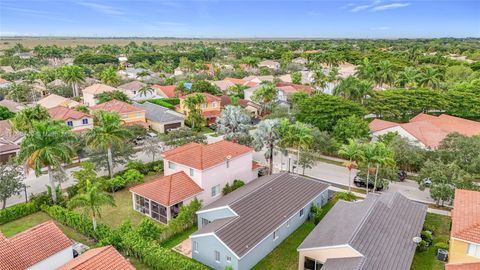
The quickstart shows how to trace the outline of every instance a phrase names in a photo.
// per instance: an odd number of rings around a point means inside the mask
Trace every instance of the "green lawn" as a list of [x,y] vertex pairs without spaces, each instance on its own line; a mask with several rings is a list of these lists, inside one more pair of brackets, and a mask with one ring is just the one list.
[[434,233],[434,239],[432,244],[426,251],[422,252],[416,252],[412,265],[411,270],[444,270],[444,263],[436,259],[436,250],[434,247],[435,243],[442,242],[448,242],[450,232],[451,218],[447,216],[438,215],[438,214],[427,213],[426,217],[425,224],[433,225],[436,229]]
[[[294,270],[298,269],[298,255],[297,248],[315,227],[313,223],[308,221],[303,224],[294,232],[288,237],[268,255],[259,262],[253,269],[256,270],[266,269],[281,270]],[[323,218],[338,200],[336,197],[333,197],[321,208],[324,209],[322,217]]]
[[193,233],[197,230],[197,226],[192,226],[186,230],[162,242],[161,241],[161,246],[168,248],[172,248],[176,246],[185,240]]

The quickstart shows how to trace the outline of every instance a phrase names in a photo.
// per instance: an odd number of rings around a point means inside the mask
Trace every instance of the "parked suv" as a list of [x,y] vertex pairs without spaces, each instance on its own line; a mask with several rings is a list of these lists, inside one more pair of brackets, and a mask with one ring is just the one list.
[[[354,177],[354,183],[357,187],[361,187],[365,188],[366,184],[366,180],[358,175]],[[384,186],[382,181],[378,180],[377,182],[376,191],[380,191],[383,190]],[[372,179],[369,180],[368,187],[369,189],[373,189],[374,187],[374,180]]]

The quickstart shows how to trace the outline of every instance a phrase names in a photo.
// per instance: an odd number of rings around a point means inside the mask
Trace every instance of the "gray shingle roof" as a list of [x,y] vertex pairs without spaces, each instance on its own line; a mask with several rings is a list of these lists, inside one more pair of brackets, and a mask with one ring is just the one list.
[[184,118],[182,115],[176,112],[166,108],[149,102],[146,102],[142,104],[138,103],[134,103],[133,105],[137,107],[145,110],[145,115],[146,119],[152,121],[156,122],[163,123],[178,121],[182,121]]
[[364,260],[364,257],[353,257],[351,258],[340,258],[328,259],[322,267],[322,270],[347,270],[358,269],[358,267],[360,267]]
[[[224,206],[228,205],[238,216],[231,219],[222,226],[215,226],[214,232],[237,256],[241,257],[249,251],[257,244],[270,234],[289,218],[299,211],[322,192],[327,189],[328,185],[316,180],[292,174],[284,173],[258,179],[239,189],[221,199]],[[215,203],[215,206],[208,206],[208,209],[221,206],[221,203]],[[217,223],[215,220],[212,224]]]
[[[303,242],[298,249],[322,247],[344,244],[348,244],[364,256],[364,260],[359,266],[347,269],[376,269],[405,270],[410,268],[416,246],[412,239],[420,234],[423,224],[427,206],[411,201],[398,193],[385,193],[381,195],[371,193],[364,201],[353,203],[339,201]],[[338,268],[325,268],[329,270]]]
[[138,91],[144,87],[146,86],[146,84],[138,81],[132,81],[121,85],[117,87],[119,89],[131,91]]

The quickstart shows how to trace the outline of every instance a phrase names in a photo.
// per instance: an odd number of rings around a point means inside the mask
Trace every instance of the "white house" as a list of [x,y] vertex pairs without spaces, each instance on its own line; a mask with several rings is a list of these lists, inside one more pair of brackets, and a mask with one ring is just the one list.
[[48,110],[49,113],[53,119],[63,121],[71,128],[71,130],[76,132],[88,130],[93,128],[93,117],[89,114],[85,113],[69,108],[61,106],[57,106]]

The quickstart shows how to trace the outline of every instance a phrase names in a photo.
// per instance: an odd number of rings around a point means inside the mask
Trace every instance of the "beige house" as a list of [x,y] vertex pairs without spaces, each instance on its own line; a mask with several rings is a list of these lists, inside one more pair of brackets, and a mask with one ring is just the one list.
[[88,106],[94,106],[98,103],[97,102],[95,98],[95,95],[100,94],[106,92],[111,92],[117,90],[116,88],[103,84],[96,83],[87,87],[82,90],[84,104]]
[[71,99],[67,98],[55,94],[51,94],[44,98],[43,98],[36,103],[48,109],[50,109],[59,106],[71,108],[72,108],[77,106],[81,104]]

